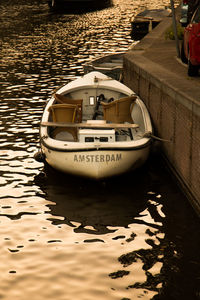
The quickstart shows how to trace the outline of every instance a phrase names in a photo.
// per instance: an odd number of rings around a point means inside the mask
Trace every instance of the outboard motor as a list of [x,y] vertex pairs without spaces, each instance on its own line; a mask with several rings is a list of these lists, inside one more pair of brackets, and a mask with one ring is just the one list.
[[103,112],[99,111],[99,107],[101,103],[101,101],[105,101],[106,100],[104,95],[102,94],[100,94],[97,101],[94,109],[94,113],[92,119],[95,120],[98,115],[102,115],[102,113]]

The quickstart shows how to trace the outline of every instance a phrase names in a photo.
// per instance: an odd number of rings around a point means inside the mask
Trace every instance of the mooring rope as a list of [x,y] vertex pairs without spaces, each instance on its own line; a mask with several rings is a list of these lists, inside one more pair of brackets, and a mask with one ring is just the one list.
[[145,132],[143,135],[143,137],[150,138],[152,138],[159,141],[166,142],[171,142],[171,140],[168,140],[160,138],[152,134],[152,132]]

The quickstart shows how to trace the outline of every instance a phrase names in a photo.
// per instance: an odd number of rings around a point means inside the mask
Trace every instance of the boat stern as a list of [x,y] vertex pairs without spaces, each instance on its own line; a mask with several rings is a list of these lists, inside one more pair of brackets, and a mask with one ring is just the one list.
[[94,151],[64,152],[59,152],[51,150],[43,149],[44,155],[45,153],[46,162],[54,168],[62,172],[94,179],[101,179],[122,174],[126,172],[131,169],[135,169],[141,166],[146,160],[148,156],[149,152],[149,146],[141,149],[125,151],[117,150],[113,151],[103,150]]

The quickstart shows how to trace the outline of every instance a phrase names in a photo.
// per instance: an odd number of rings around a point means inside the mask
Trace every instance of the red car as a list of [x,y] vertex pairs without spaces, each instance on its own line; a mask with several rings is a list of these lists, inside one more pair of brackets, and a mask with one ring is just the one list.
[[200,67],[200,6],[198,6],[198,7],[194,13],[190,22],[185,28],[184,30],[184,34],[182,46],[181,51],[181,58],[184,63],[188,63],[188,75],[190,76],[194,76],[198,75],[198,71]]

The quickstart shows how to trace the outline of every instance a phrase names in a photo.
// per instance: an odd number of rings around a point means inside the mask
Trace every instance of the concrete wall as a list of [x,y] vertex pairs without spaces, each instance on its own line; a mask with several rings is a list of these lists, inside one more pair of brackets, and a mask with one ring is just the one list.
[[[132,89],[139,95],[146,105],[150,113],[155,130],[155,134],[163,139],[170,140],[170,142],[162,142],[161,149],[170,166],[196,210],[200,214],[200,102],[200,81],[197,86],[193,80],[187,77],[187,69],[176,60],[176,49],[174,41],[166,41],[163,35],[170,22],[165,20],[159,27],[145,38],[133,49],[128,52],[124,57],[124,64],[123,73],[124,83]],[[168,50],[165,54],[166,46]],[[163,48],[164,53],[162,54],[162,46]]]

